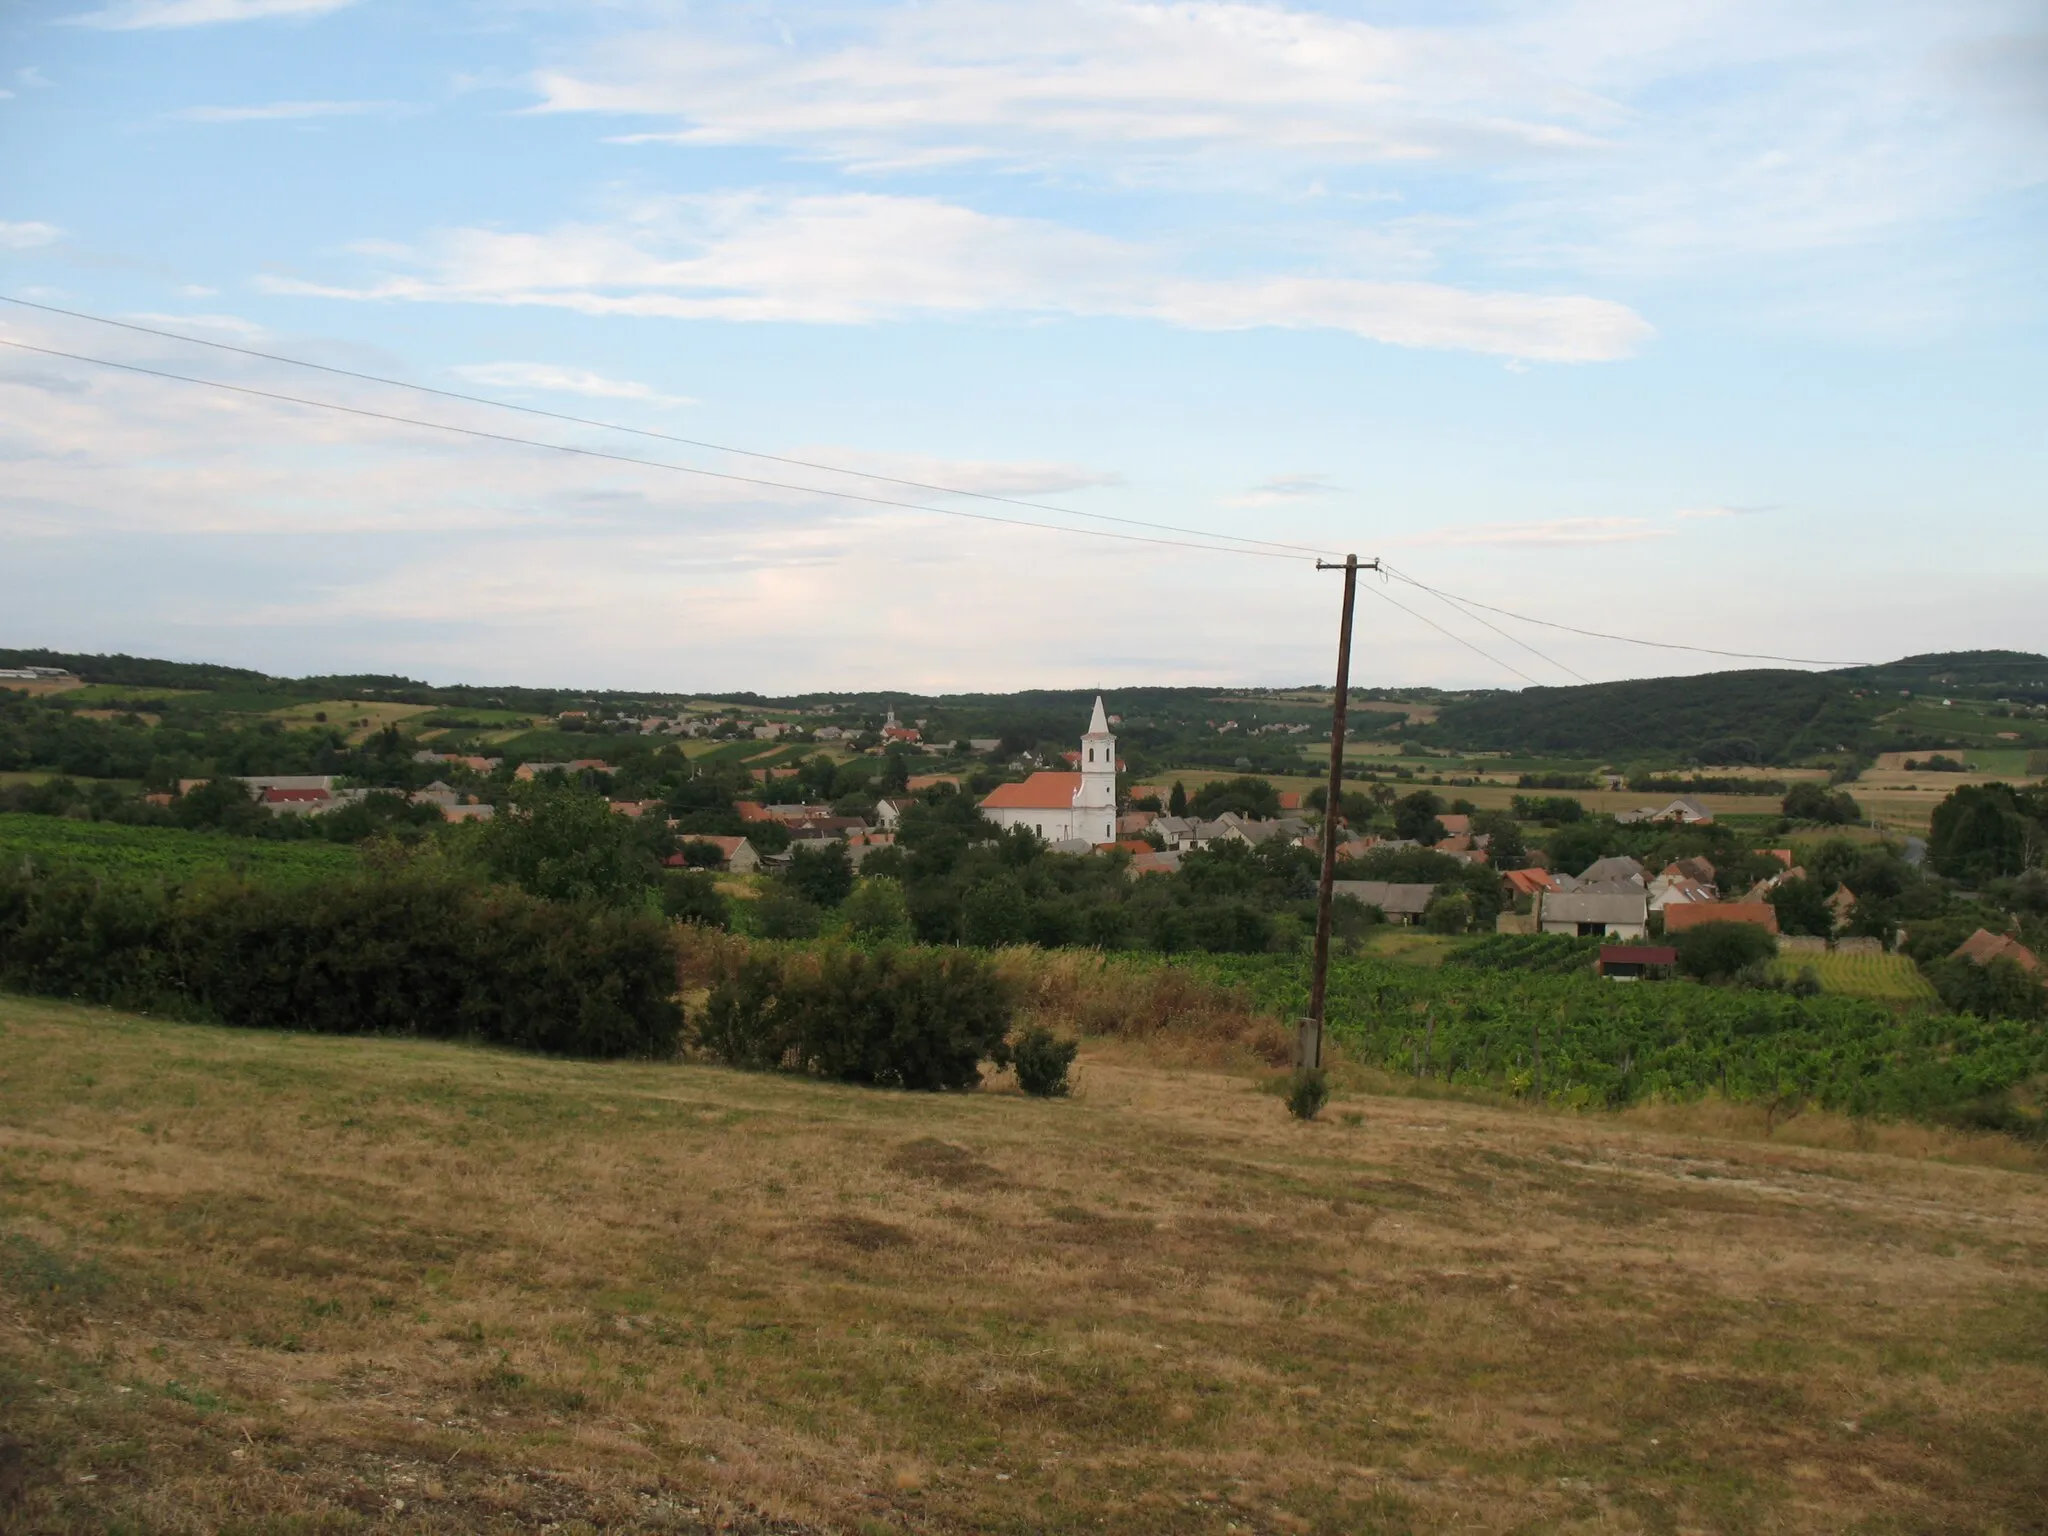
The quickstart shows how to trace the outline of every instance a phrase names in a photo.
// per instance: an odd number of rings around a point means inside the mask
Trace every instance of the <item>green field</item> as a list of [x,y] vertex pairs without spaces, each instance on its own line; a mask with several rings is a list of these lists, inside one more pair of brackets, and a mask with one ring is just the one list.
[[1896,954],[1846,954],[1832,953],[1786,954],[1773,963],[1774,974],[1789,981],[1805,969],[1814,970],[1825,992],[1885,1002],[1934,1004],[1939,1000],[1932,985],[1908,956]]
[[138,874],[175,882],[206,873],[224,871],[281,879],[314,879],[351,873],[358,865],[351,847],[315,841],[281,841],[16,813],[0,813],[0,862],[11,868],[28,859],[43,868],[81,868],[100,873]]

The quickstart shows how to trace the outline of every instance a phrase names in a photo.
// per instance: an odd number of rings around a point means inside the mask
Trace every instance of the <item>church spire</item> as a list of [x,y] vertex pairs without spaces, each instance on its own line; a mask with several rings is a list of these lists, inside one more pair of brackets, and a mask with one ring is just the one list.
[[1102,698],[1098,695],[1095,701],[1092,715],[1087,734],[1091,736],[1100,736],[1109,734]]

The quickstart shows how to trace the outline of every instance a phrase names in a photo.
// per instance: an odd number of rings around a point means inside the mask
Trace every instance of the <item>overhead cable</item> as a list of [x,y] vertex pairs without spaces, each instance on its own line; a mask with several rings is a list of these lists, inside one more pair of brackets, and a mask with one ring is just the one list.
[[754,487],[776,489],[910,511],[1052,532],[1239,556],[1301,561],[1309,557],[1260,549],[1197,543],[1101,529],[1068,527],[999,515],[877,497],[851,492],[738,475],[584,447],[556,443],[287,394],[0,338],[0,345],[52,357],[294,405],[337,412],[361,418],[428,429],[469,438],[666,471]]
[[163,339],[347,378],[596,429],[625,433],[697,448],[946,495],[965,497],[1062,515],[1198,537],[1225,540],[1306,555],[1330,554],[1329,550],[1093,512],[760,451],[615,422],[600,420],[358,371],[52,305],[0,293],[1,302]]

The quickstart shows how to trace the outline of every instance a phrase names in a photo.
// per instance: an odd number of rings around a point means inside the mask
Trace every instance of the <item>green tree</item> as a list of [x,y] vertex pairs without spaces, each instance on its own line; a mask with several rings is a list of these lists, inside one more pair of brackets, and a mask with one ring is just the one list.
[[1442,799],[1427,790],[1420,790],[1403,797],[1394,804],[1394,822],[1398,837],[1430,845],[1443,840],[1445,831],[1438,817],[1443,808]]
[[844,846],[835,840],[795,846],[786,879],[793,890],[813,905],[822,909],[836,908],[853,889],[854,874]]
[[1979,884],[2002,876],[2013,876],[2040,862],[2048,845],[2048,790],[2018,791],[2006,783],[1959,787],[1932,812],[1928,859],[1938,874]]
[[753,903],[751,914],[753,931],[759,937],[769,939],[808,939],[818,937],[822,927],[822,915],[817,907],[792,890],[776,884]]
[[680,870],[664,870],[661,882],[661,898],[664,915],[675,921],[692,923],[711,928],[724,929],[729,926],[730,916],[725,899],[717,890],[715,877],[706,871]]
[[1472,925],[1473,905],[1471,897],[1463,891],[1439,893],[1429,903],[1424,914],[1424,925],[1428,932],[1440,934],[1462,934]]
[[1674,945],[1678,953],[1678,969],[1684,974],[1708,981],[1727,981],[1753,965],[1768,962],[1776,953],[1775,941],[1765,929],[1752,923],[1712,922],[1699,925],[1678,936]]
[[1188,798],[1183,782],[1175,781],[1170,790],[1168,805],[1168,815],[1179,818],[1188,814]]
[[1780,930],[1786,934],[1825,937],[1833,932],[1834,915],[1827,903],[1828,892],[1815,880],[1802,877],[1784,881],[1769,892],[1768,900],[1777,913]]
[[1193,798],[1192,809],[1195,815],[1212,820],[1230,810],[1251,819],[1272,819],[1279,814],[1278,793],[1268,780],[1247,775],[1209,782]]
[[492,876],[552,901],[593,901],[620,907],[647,903],[660,866],[637,842],[631,819],[612,812],[603,797],[576,787],[533,784],[522,785],[498,816],[483,828],[480,845],[484,861]]
[[886,876],[870,876],[861,879],[840,908],[848,937],[862,944],[907,942],[914,936],[908,904],[900,881]]

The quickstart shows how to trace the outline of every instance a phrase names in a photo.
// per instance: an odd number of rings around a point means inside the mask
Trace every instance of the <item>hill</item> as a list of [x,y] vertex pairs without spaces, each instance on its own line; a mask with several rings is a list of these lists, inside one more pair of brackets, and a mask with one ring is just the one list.
[[0,1302],[0,1461],[27,1499],[13,1530],[610,1530],[698,1533],[1347,1532],[1420,1529],[2036,1529],[2046,1491],[2037,1431],[2048,1392],[2048,1200],[2036,1173],[1638,1129],[1611,1120],[1344,1092],[1320,1123],[1297,1126],[1252,1077],[1084,1056],[1080,1098],[1048,1104],[1004,1092],[904,1095],[667,1063],[588,1065],[442,1045],[220,1030],[0,997]]
[[[1785,764],[1823,756],[1941,747],[1971,734],[1962,719],[1927,719],[1899,695],[1930,688],[1986,703],[1995,694],[2030,703],[2034,687],[2048,703],[2048,682],[2025,683],[2026,678],[2048,679],[2048,657],[2014,652],[1963,652],[1910,658],[1878,667],[1829,672],[1760,669],[1471,695],[1443,703],[1436,723],[1407,735],[1429,743],[1471,750],[1623,760],[1659,756],[1706,764]],[[2020,740],[2039,734],[2048,745],[2048,728],[2021,724]]]

